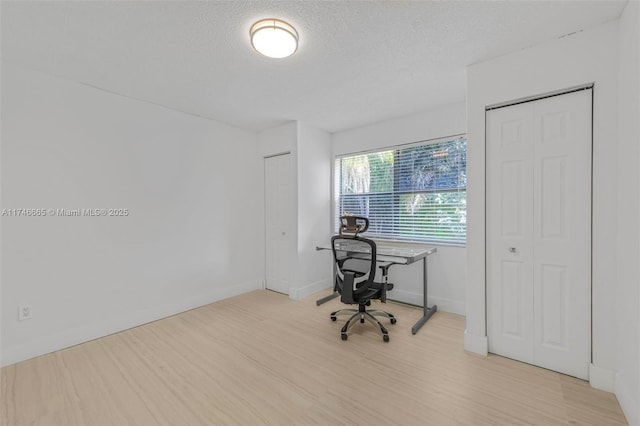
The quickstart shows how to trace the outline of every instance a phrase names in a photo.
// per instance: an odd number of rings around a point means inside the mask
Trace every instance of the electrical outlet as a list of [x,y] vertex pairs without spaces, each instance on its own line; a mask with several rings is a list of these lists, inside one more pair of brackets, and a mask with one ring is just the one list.
[[30,319],[32,318],[32,307],[29,305],[23,305],[18,307],[18,318],[20,321]]

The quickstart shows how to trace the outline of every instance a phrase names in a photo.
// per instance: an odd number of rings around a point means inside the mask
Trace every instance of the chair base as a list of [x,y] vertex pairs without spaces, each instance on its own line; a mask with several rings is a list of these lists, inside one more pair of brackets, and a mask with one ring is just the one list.
[[390,319],[391,324],[395,324],[397,321],[394,315],[382,310],[373,309],[367,311],[365,304],[360,304],[358,309],[344,309],[330,313],[331,320],[335,321],[337,320],[337,316],[351,314],[351,318],[346,322],[341,331],[341,336],[342,340],[347,340],[348,336],[348,331],[353,325],[357,323],[356,319],[360,319],[360,323],[364,323],[366,320],[379,327],[385,342],[389,342],[389,337],[387,329],[383,325],[376,317],[382,317]]

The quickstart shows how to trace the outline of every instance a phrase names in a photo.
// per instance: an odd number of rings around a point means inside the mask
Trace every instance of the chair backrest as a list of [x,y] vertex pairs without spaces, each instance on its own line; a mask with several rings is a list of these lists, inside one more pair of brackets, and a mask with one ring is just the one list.
[[358,303],[362,295],[366,295],[373,286],[376,270],[376,243],[372,240],[360,236],[340,235],[332,236],[331,242],[333,255],[336,266],[336,279],[341,295],[341,302],[349,304]]

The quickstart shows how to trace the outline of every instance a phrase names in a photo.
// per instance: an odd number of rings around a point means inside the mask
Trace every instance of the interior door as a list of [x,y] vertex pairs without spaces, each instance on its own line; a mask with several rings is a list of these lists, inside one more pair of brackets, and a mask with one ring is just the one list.
[[529,363],[534,363],[533,246],[533,163],[532,155],[534,111],[532,102],[487,112],[487,184],[486,188],[487,208],[486,238],[487,244],[487,318],[489,351]]
[[487,311],[489,351],[588,380],[588,368],[590,360],[591,302],[591,150],[592,90],[588,89],[494,110],[487,111]]
[[266,288],[280,293],[289,294],[291,282],[291,272],[293,255],[292,250],[291,232],[293,213],[293,187],[291,181],[291,174],[290,153],[265,158],[265,215],[266,233],[265,237],[266,245]]
[[590,359],[591,305],[591,217],[592,89],[549,98],[535,103],[534,142],[534,304],[536,324],[536,364],[546,368],[587,379]]

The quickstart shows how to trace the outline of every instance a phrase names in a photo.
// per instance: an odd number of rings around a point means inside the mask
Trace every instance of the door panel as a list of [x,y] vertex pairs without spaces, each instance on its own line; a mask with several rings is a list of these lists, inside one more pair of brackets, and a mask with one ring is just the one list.
[[266,288],[286,294],[290,292],[291,277],[292,242],[291,238],[293,189],[291,183],[291,175],[290,154],[265,158],[265,194],[266,254]]
[[536,320],[536,364],[557,371],[588,380],[588,370],[590,358],[591,308],[591,154],[592,150],[591,129],[592,90],[583,90],[534,102],[534,203],[536,210],[534,217],[534,313]]
[[524,212],[523,183],[524,185],[523,171],[524,165],[523,161],[510,161],[502,163],[501,189],[502,193],[501,200],[501,232],[502,237],[522,238],[524,229],[524,220],[523,216]]
[[[590,359],[591,253],[591,89],[487,111],[487,229],[487,329],[490,351],[581,378],[587,378]],[[519,266],[516,274],[515,261]]]
[[541,230],[542,238],[561,238],[566,237],[565,232],[566,211],[565,204],[567,197],[566,169],[565,156],[542,159],[541,170],[541,198],[540,202],[541,220]]
[[532,222],[533,208],[532,199],[529,195],[532,187],[532,160],[530,151],[533,133],[533,110],[530,105],[522,104],[512,108],[497,110],[493,120],[487,121],[487,206],[491,206],[487,212],[487,259],[487,281],[492,283],[487,289],[487,320],[489,340],[489,351],[531,363],[534,363],[533,300],[533,280],[531,243],[533,228]]
[[502,336],[506,338],[514,338],[521,341],[527,338],[523,315],[522,317],[524,299],[522,296],[527,289],[523,279],[523,262],[502,261],[501,292],[501,298],[500,305],[502,308],[502,314],[500,327],[502,331]]
[[541,265],[541,317],[542,321],[541,340],[541,344],[552,349],[568,350],[567,339],[568,332],[567,328],[568,324],[567,271],[566,267],[554,265]]

